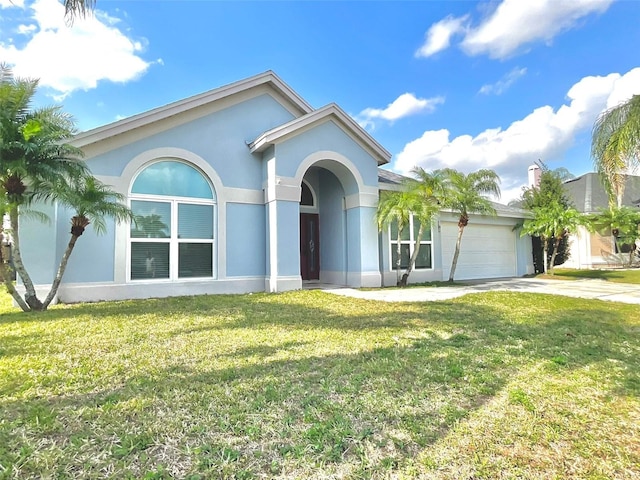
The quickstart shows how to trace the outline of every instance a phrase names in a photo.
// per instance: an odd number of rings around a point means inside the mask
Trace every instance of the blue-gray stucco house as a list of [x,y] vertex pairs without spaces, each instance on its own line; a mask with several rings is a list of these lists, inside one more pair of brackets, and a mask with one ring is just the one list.
[[[85,161],[95,176],[126,196],[138,222],[108,225],[107,235],[97,236],[90,228],[78,242],[59,291],[59,299],[66,302],[261,291],[276,292],[301,288],[305,281],[360,287],[393,283],[392,242],[387,231],[379,235],[374,218],[380,188],[395,188],[378,169],[390,160],[391,155],[335,103],[315,110],[271,71],[77,135],[73,143],[85,152]],[[512,230],[522,213],[505,207],[498,217],[475,219],[482,228],[484,255],[475,259],[475,250],[468,248],[468,261],[481,267],[467,271],[466,277],[521,275],[531,270],[530,246]],[[50,225],[27,221],[21,223],[22,253],[36,284],[45,289],[52,280],[68,238],[70,214],[53,205],[48,212],[53,221]],[[430,231],[413,280],[440,280],[447,274],[451,228],[456,219],[443,214]],[[492,250],[486,239],[497,239],[500,251]],[[409,236],[404,247],[408,254],[413,247]],[[464,256],[457,267],[465,276]],[[486,266],[491,261],[499,263],[498,269]]]

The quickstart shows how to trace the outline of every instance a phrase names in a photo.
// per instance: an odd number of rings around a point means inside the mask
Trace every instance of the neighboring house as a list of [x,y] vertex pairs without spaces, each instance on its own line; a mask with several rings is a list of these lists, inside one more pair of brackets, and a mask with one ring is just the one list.
[[[59,290],[59,299],[66,302],[260,291],[276,292],[301,288],[305,281],[358,287],[379,285],[393,275],[389,262],[391,243],[386,232],[381,241],[374,221],[379,188],[385,188],[385,173],[377,167],[389,161],[391,155],[335,103],[315,110],[271,71],[79,134],[73,143],[84,151],[86,163],[97,178],[126,195],[138,222],[130,224],[109,223],[106,235],[98,236],[89,228],[77,244]],[[530,271],[531,255],[513,228],[520,213],[503,206],[498,218],[473,217],[464,237],[457,278],[521,275]],[[53,278],[60,257],[68,241],[71,212],[56,206],[46,208],[51,225],[25,219],[21,225],[21,243],[25,263],[39,289],[45,289]],[[439,279],[447,277],[457,220],[444,214],[435,226],[419,268],[410,280]]]
[[[576,235],[570,236],[570,257],[562,266],[573,268],[591,268],[600,266],[615,265],[620,264],[620,259],[617,255],[615,240],[610,231],[600,232],[590,232],[582,226]],[[597,173],[588,173],[567,181],[563,185],[568,198],[578,211],[588,214],[597,213],[601,210],[606,210],[609,206],[609,198]],[[629,175],[626,179],[624,193],[622,201],[623,206],[640,208],[640,176]]]
[[[468,225],[463,232],[460,254],[455,274],[455,280],[510,277],[519,276],[533,273],[532,243],[530,235],[520,237],[520,230],[516,228],[527,214],[524,210],[493,202],[493,206],[496,210],[496,216],[478,215],[472,214]],[[409,277],[409,283],[448,280],[458,232],[458,216],[447,211],[442,211],[422,240],[416,263],[416,268]],[[397,232],[393,231],[381,234],[381,269],[384,285],[394,285],[396,281],[395,269],[397,254]],[[401,260],[401,265],[404,269],[415,247],[415,239],[420,225],[412,221],[403,234]],[[395,173],[380,169],[380,190],[397,190],[406,178]]]

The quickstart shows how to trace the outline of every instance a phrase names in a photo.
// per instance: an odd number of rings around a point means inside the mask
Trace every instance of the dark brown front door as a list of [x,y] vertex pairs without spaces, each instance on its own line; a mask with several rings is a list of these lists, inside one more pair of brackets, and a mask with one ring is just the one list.
[[319,280],[319,218],[318,214],[300,213],[300,252],[301,272],[302,280]]

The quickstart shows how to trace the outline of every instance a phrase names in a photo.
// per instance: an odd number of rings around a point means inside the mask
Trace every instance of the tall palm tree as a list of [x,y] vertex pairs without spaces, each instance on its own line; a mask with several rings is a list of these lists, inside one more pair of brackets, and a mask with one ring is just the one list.
[[443,201],[443,206],[459,216],[458,223],[458,232],[455,249],[448,281],[453,282],[460,251],[462,235],[469,222],[470,213],[495,215],[496,212],[490,201],[486,198],[486,195],[500,196],[499,177],[493,170],[483,169],[467,174],[448,168],[441,170],[440,174],[444,175],[447,191]]
[[[15,78],[10,68],[1,63],[0,68],[0,194],[3,198],[3,214],[8,214],[10,219],[12,242],[12,259],[17,273],[21,278],[26,291],[24,300],[30,309],[41,310],[41,304],[37,298],[34,285],[23,263],[20,247],[19,220],[20,211],[27,209],[35,193],[33,185],[37,184],[48,185],[54,179],[62,177],[75,178],[85,175],[88,167],[78,158],[82,155],[80,150],[66,143],[75,132],[71,118],[62,112],[60,107],[49,107],[38,109],[31,109],[31,103],[38,84],[37,80]],[[23,304],[15,290],[9,291],[18,304],[25,309]],[[5,274],[3,280],[7,284]]]
[[415,196],[409,193],[405,190],[400,191],[381,191],[376,214],[376,221],[380,232],[389,227],[393,224],[397,226],[397,258],[396,263],[397,285],[401,285],[401,248],[402,232],[408,227],[412,209],[416,207]]
[[71,219],[71,237],[63,254],[50,291],[42,304],[42,310],[46,309],[56,295],[66,269],[69,258],[79,237],[83,235],[88,225],[92,224],[95,231],[99,234],[106,232],[106,224],[105,217],[114,218],[117,222],[134,220],[134,216],[130,209],[124,204],[126,197],[88,174],[79,178],[69,180],[59,179],[50,185],[37,184],[36,188],[39,193],[36,198],[42,200],[52,200],[73,210],[74,214]]
[[624,184],[627,170],[640,165],[640,95],[634,95],[628,100],[604,112],[597,118],[592,131],[592,139],[591,152],[596,170],[600,174],[605,187],[609,195],[611,206],[617,205],[618,208],[622,206],[622,198],[624,191]]

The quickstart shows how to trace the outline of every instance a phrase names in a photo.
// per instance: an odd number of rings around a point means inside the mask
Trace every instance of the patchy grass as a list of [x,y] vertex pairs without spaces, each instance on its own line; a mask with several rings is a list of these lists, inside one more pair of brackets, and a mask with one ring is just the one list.
[[261,478],[302,479],[334,478],[551,479],[640,479],[640,311],[636,306],[543,295],[501,292],[477,294],[445,302],[394,304],[345,298],[316,290],[277,294],[197,297],[61,306],[39,315],[7,312],[8,300],[3,300],[0,322],[0,479],[47,478],[129,478],[150,479]]
[[640,284],[640,269],[622,269],[600,270],[574,269],[554,268],[554,275],[538,275],[537,278],[565,280],[570,279],[570,280],[586,278],[591,279],[600,279],[617,283]]

